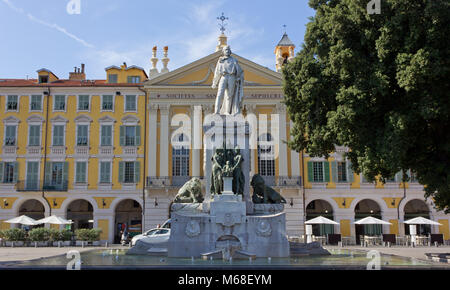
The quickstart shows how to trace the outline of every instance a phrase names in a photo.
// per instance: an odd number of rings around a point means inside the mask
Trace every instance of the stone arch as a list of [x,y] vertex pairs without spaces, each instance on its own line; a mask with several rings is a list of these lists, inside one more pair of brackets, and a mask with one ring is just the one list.
[[46,215],[45,203],[43,203],[39,200],[34,198],[30,198],[22,202],[18,208],[17,214],[18,216],[23,215],[25,215],[36,220],[43,219]]
[[142,233],[143,229],[143,208],[142,204],[137,200],[133,198],[122,198],[114,203],[114,243],[120,243],[122,234],[122,230],[126,229],[128,233],[129,238]]
[[[365,217],[370,216],[377,218],[382,219],[383,209],[384,202],[380,201],[377,202],[377,199],[369,197],[370,198],[362,198],[357,201],[352,205],[355,221]],[[383,229],[382,225],[362,225],[354,224],[355,232],[356,244],[361,244],[361,237],[368,235],[370,236],[375,235],[380,235],[383,233]]]
[[[321,216],[329,219],[334,220],[335,216],[333,205],[328,201],[324,199],[320,198],[316,198],[306,203],[305,211],[306,217],[306,221],[316,217]],[[318,236],[325,236],[328,234],[334,234],[334,225],[314,224],[312,228],[313,235]]]
[[66,218],[73,221],[72,230],[83,228],[94,228],[94,223],[89,220],[94,220],[95,214],[95,209],[96,203],[91,202],[86,198],[72,198],[65,206],[65,212]]
[[371,197],[356,198],[352,201],[349,207],[349,209],[353,212],[355,212],[355,207],[356,209],[357,204],[365,200],[370,200],[376,203],[380,209],[380,213],[381,215],[388,210],[386,203],[380,198],[379,197],[375,197],[369,196]]
[[20,209],[22,205],[26,202],[30,200],[36,200],[40,202],[44,207],[44,212],[45,216],[48,216],[50,211],[50,208],[48,202],[44,198],[40,197],[27,197],[25,198],[19,199],[19,200],[15,202],[12,208],[12,211],[18,215],[19,215]]
[[78,200],[80,199],[85,200],[91,204],[93,208],[93,210],[94,216],[98,211],[98,205],[96,201],[92,198],[87,196],[82,196],[84,197],[69,197],[64,200],[61,205],[60,210],[64,211],[65,215],[67,213],[67,209],[68,207],[73,201]]
[[399,207],[400,213],[404,213],[405,212],[405,208],[408,203],[412,201],[417,200],[423,202],[427,207],[429,212],[431,213],[433,210],[430,204],[426,202],[426,201],[416,197],[406,197],[401,203]]

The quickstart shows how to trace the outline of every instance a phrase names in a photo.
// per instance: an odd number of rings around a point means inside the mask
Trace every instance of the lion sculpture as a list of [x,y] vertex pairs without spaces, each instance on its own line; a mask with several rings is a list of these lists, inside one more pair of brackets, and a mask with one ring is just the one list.
[[265,182],[261,175],[255,174],[251,181],[251,185],[253,188],[253,194],[252,199],[254,204],[273,204],[286,203],[286,201],[280,194],[270,187],[265,185]]
[[199,178],[194,177],[185,183],[180,189],[175,197],[174,202],[175,203],[202,203],[204,199],[201,190],[201,183]]

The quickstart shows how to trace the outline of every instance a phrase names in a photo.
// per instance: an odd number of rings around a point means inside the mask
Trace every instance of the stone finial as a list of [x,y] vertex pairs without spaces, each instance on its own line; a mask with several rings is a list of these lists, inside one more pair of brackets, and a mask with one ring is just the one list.
[[157,55],[157,46],[154,46],[152,49],[152,57],[150,60],[152,64],[152,68],[150,69],[149,74],[150,78],[153,78],[160,74],[159,73],[157,67],[157,63],[159,59],[158,60],[156,53]]
[[168,46],[166,46],[163,48],[163,52],[164,56],[161,60],[161,61],[163,64],[163,68],[161,70],[161,74],[169,72],[169,68],[168,70],[167,66],[170,60],[168,57]]

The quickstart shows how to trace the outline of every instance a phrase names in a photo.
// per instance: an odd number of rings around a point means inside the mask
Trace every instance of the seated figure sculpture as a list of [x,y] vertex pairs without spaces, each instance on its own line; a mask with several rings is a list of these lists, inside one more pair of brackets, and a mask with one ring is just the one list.
[[273,188],[266,186],[264,180],[261,175],[255,174],[251,181],[251,185],[253,188],[253,193],[252,200],[254,204],[269,204],[269,203],[273,204],[286,203],[286,200],[277,192]]
[[204,199],[201,190],[201,183],[199,178],[194,177],[188,181],[182,186],[178,192],[179,193],[175,196],[174,203],[202,203]]

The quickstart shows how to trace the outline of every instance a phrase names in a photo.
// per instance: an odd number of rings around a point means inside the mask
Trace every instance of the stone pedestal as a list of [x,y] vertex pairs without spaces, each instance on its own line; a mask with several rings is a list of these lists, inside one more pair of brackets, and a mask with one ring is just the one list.
[[243,157],[242,170],[245,180],[243,201],[245,201],[247,214],[253,214],[253,205],[250,194],[250,172],[251,156],[249,138],[251,132],[249,125],[241,120],[231,119],[224,116],[214,115],[213,122],[214,122],[213,126],[206,126],[203,128],[204,134],[204,169],[206,185],[205,200],[203,208],[205,211],[209,211],[209,201],[213,198],[211,195],[211,184],[212,164],[211,160],[214,153],[217,148],[223,148],[224,142],[227,149],[234,149],[236,145],[240,147],[240,153]]

